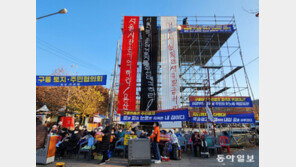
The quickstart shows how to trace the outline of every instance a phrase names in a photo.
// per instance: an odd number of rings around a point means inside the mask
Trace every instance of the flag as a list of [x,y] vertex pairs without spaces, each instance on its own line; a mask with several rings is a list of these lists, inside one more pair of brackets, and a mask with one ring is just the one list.
[[209,107],[208,108],[208,104],[206,104],[206,109],[207,115],[209,122],[214,122],[214,118],[212,113]]

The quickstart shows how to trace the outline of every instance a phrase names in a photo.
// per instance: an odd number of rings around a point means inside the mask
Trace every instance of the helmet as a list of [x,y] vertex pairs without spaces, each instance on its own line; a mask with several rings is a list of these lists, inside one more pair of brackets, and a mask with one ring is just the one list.
[[199,133],[199,130],[198,129],[194,129],[193,132],[194,133]]

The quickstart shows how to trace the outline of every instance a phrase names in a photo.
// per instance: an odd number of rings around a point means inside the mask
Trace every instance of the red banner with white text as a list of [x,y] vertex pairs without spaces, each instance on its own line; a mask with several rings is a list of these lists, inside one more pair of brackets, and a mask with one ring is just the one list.
[[118,100],[118,107],[117,114],[121,114],[121,110],[135,110],[136,108],[136,82],[137,72],[138,50],[139,28],[139,17],[137,16],[125,16],[124,19],[123,33],[122,48],[121,60],[120,75],[119,91]]

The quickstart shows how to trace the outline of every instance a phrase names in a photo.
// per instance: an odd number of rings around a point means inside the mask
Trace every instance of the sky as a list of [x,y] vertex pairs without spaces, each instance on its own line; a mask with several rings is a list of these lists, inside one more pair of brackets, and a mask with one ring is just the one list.
[[36,0],[36,16],[38,17],[55,12],[63,8],[67,9],[68,13],[63,15],[61,14],[41,19],[36,21],[36,75],[48,75],[53,73],[56,68],[64,68],[68,74],[89,75],[107,75],[107,87],[109,87],[111,74],[113,72],[115,60],[117,43],[121,36],[121,19],[123,15],[144,16],[213,16],[214,14],[218,16],[235,16],[242,51],[247,71],[252,89],[254,93],[255,99],[259,99],[259,58],[259,19],[244,10],[254,10],[259,9],[259,0],[160,0],[87,0]]

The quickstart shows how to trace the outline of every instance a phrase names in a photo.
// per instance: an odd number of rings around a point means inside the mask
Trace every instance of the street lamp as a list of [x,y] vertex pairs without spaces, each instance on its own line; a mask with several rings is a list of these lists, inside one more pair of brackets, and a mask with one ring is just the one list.
[[67,13],[67,9],[63,8],[65,9],[62,9],[59,11],[55,13],[50,14],[36,18],[36,20],[50,16],[57,14],[66,14]]

